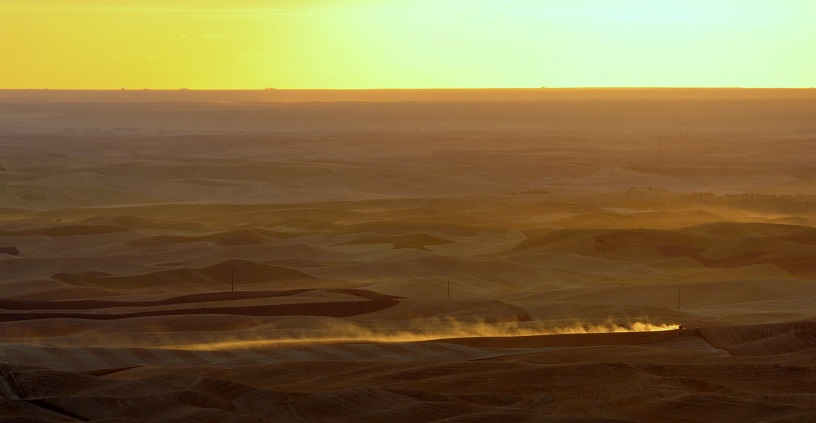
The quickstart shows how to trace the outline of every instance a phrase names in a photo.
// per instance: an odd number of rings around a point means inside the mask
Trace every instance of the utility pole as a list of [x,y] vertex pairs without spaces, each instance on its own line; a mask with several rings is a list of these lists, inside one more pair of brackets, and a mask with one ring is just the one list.
[[680,310],[681,308],[681,297],[680,299],[681,293],[680,288],[678,285],[677,292],[677,310]]

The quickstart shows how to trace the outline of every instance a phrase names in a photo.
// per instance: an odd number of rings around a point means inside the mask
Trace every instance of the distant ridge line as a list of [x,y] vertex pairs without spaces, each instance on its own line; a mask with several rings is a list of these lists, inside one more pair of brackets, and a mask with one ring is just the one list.
[[278,89],[240,90],[192,90],[186,89],[166,90],[82,90],[60,89],[0,89],[0,103],[17,102],[44,103],[81,102],[173,102],[260,103],[357,102],[470,102],[476,101],[501,102],[573,101],[598,100],[668,100],[679,99],[688,100],[731,99],[816,99],[816,89],[806,88],[708,88],[686,87],[575,87],[571,88],[498,88],[450,89],[320,89],[300,90]]

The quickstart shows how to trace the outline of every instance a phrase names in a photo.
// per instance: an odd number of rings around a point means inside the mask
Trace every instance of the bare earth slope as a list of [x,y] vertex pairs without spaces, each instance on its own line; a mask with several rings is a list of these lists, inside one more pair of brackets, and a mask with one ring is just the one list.
[[434,422],[534,421],[539,422],[795,422],[816,420],[816,93],[812,90],[533,90],[447,92],[0,92],[0,421]]

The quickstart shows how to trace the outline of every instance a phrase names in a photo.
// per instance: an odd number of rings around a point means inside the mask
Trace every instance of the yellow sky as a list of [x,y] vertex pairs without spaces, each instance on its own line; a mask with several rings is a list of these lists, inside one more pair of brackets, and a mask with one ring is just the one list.
[[0,0],[0,88],[155,89],[366,88],[585,87],[589,86],[802,87],[816,86],[816,0],[74,0]]

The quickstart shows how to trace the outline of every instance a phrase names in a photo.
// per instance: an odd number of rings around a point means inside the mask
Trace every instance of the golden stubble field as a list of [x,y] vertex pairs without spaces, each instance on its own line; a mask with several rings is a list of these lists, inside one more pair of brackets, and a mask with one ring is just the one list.
[[816,420],[816,94],[813,90],[533,90],[446,92],[0,92],[0,415],[6,421],[236,421],[352,421],[787,422]]

